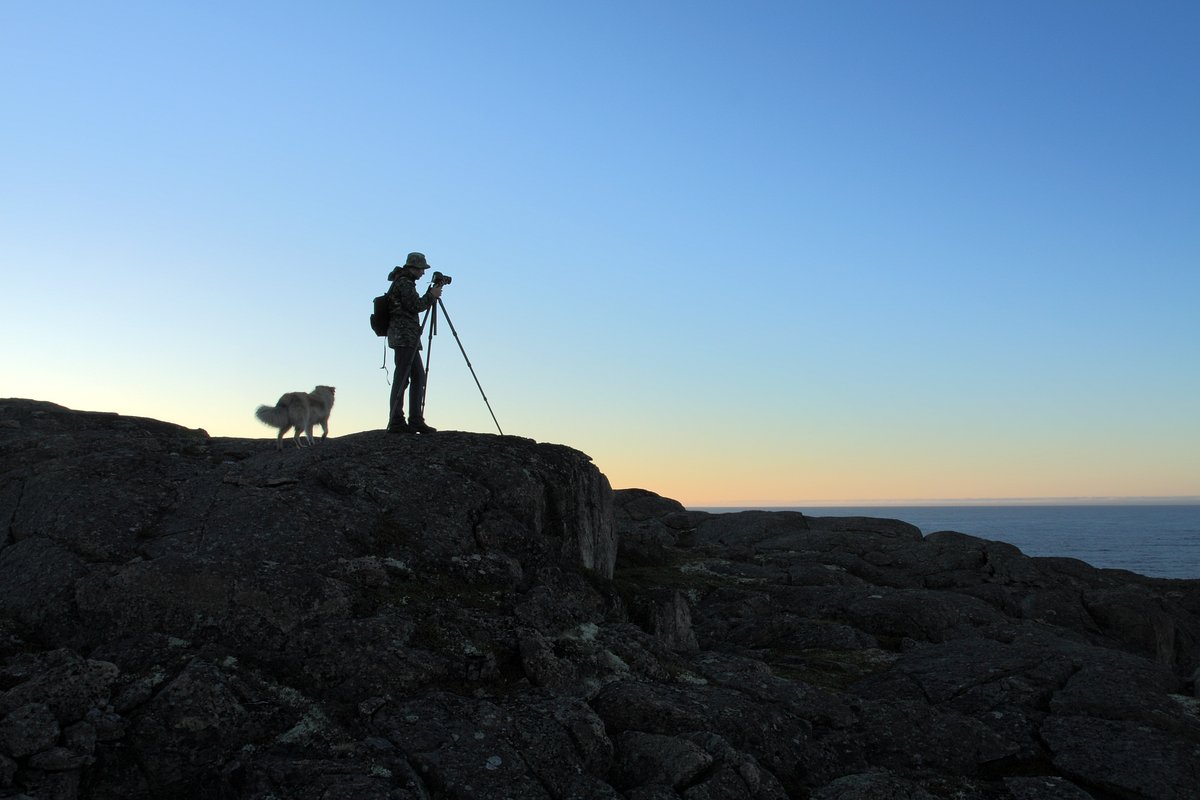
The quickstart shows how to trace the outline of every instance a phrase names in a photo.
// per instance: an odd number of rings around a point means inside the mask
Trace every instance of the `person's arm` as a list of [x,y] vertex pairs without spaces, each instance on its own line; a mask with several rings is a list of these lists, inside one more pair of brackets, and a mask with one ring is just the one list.
[[425,311],[433,305],[440,296],[442,287],[438,285],[431,284],[423,295],[417,295],[415,284],[411,284],[409,303],[412,310],[419,312]]
[[435,286],[431,284],[423,295],[421,295],[418,301],[420,305],[419,310],[423,311],[432,306],[440,295],[441,286]]
[[397,298],[403,310],[410,313],[418,313],[427,309],[431,304],[426,298],[418,295],[414,282],[410,280],[401,280],[397,282]]

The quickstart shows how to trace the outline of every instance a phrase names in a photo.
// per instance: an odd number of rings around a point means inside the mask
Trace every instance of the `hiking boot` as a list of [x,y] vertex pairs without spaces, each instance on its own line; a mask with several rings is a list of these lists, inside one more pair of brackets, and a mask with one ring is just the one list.
[[402,434],[406,434],[414,432],[412,428],[405,422],[402,421],[397,423],[389,423],[386,429],[387,433]]
[[413,432],[423,434],[436,432],[437,429],[428,425],[422,420],[415,420],[409,423],[409,429]]

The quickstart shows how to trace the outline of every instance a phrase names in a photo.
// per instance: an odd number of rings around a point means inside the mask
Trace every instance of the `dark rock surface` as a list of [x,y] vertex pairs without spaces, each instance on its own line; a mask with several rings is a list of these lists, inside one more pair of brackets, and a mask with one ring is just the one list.
[[518,438],[445,432],[423,437],[367,432],[277,453],[272,440],[222,439],[154,420],[72,411],[32,400],[0,400],[0,798],[494,799],[763,800],[1194,798],[1200,795],[1200,720],[1194,679],[1200,664],[1200,581],[1156,580],[1063,559],[1028,558],[1011,546],[952,532],[924,535],[903,521],[762,512],[722,515],[694,512],[645,490],[614,491],[581,452]]

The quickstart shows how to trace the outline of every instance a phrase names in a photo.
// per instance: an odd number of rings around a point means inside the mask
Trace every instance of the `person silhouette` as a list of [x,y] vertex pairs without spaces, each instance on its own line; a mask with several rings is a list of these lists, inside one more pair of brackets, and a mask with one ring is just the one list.
[[[443,286],[431,284],[423,294],[419,294],[415,285],[429,267],[425,255],[419,252],[410,252],[407,257],[405,264],[394,268],[387,277],[391,284],[388,293],[391,303],[391,313],[387,336],[388,344],[394,351],[395,374],[391,389],[387,431],[393,433],[431,433],[437,430],[425,423],[423,411],[426,375],[420,356],[422,326],[418,314],[429,309],[441,296]],[[409,414],[406,422],[403,409],[404,395],[407,388]]]

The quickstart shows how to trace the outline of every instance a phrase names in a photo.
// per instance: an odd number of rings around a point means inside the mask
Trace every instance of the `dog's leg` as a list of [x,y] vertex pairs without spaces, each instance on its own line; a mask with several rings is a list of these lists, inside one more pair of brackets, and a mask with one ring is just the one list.
[[277,450],[281,452],[283,448],[282,443],[282,438],[287,429],[286,427],[278,430],[277,436]]
[[324,440],[328,437],[328,421],[323,419],[320,423],[323,432],[322,433],[321,439]]

